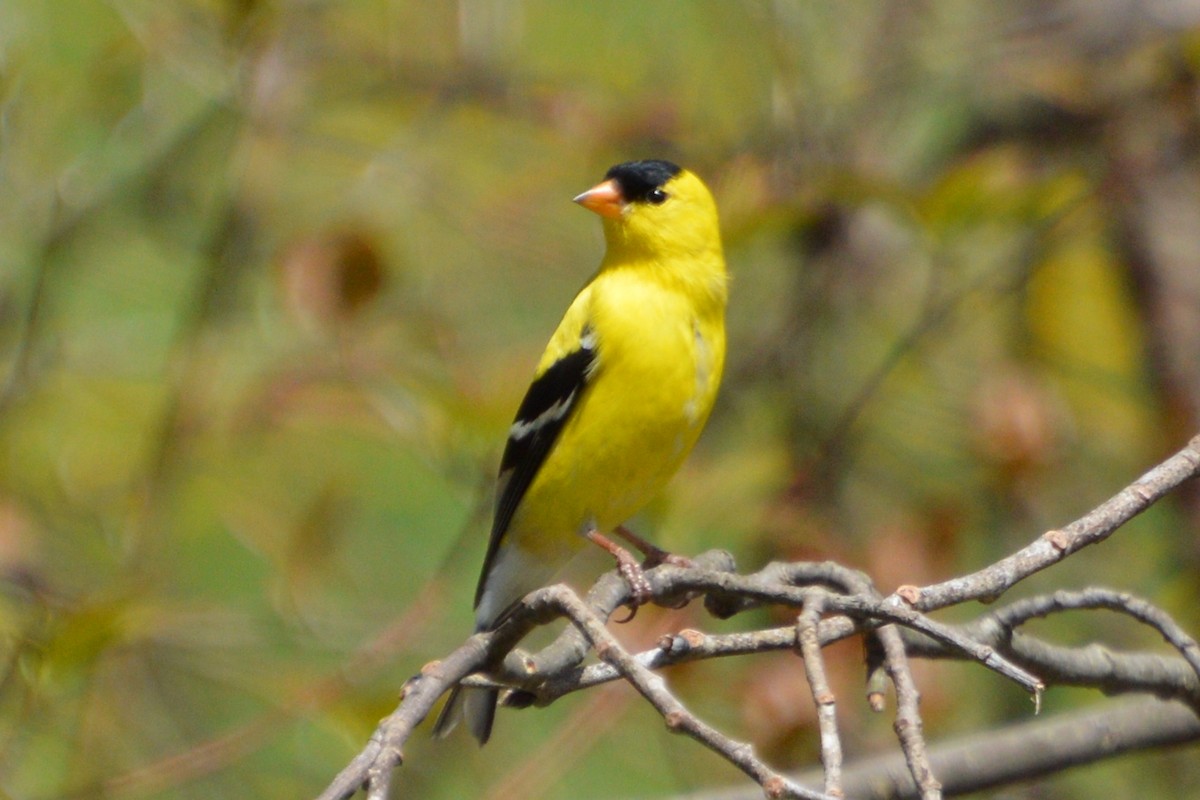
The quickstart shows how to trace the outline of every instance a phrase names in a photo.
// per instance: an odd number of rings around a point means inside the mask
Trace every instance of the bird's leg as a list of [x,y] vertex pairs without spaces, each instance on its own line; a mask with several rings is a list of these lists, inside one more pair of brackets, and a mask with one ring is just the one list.
[[612,555],[617,563],[618,571],[629,587],[631,594],[629,604],[631,609],[628,617],[617,621],[623,623],[631,621],[636,614],[639,607],[650,601],[652,588],[645,576],[641,566],[630,552],[594,529],[586,532],[585,537]]
[[645,570],[664,564],[686,568],[691,568],[696,566],[695,562],[689,558],[670,553],[645,540],[622,525],[617,528],[615,532],[643,554],[645,559],[641,566]]

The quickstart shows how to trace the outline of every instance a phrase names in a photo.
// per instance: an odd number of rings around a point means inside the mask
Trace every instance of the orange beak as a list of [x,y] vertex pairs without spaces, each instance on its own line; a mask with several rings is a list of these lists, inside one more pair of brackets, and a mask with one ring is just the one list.
[[615,180],[610,179],[602,182],[574,198],[573,201],[601,216],[609,218],[620,218],[625,206],[625,201]]

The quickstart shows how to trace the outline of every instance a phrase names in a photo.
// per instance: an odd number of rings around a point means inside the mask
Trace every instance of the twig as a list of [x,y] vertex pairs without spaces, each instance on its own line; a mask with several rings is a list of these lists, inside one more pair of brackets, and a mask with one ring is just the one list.
[[1095,688],[1108,695],[1149,692],[1162,699],[1176,699],[1187,703],[1200,713],[1200,687],[1190,666],[1183,660],[1154,654],[1118,652],[1097,643],[1078,648],[1058,646],[1015,632],[1005,649],[1011,656],[1037,670],[1053,685]]
[[[989,615],[960,627],[963,633],[1001,651],[1009,658],[1041,676],[1048,685],[1065,685],[1095,688],[1107,694],[1149,692],[1163,699],[1175,699],[1191,705],[1200,712],[1200,680],[1189,664],[1181,658],[1141,652],[1118,652],[1096,643],[1081,647],[1056,646],[1032,636],[1010,631]],[[904,638],[910,657],[961,659],[961,654],[923,636],[904,631]]]
[[[1181,704],[1146,697],[1116,702],[1097,709],[1084,709],[1011,725],[930,746],[929,761],[943,783],[946,796],[960,796],[1036,779],[1073,766],[1080,766],[1134,752],[1200,742],[1200,717]],[[843,778],[847,796],[859,800],[905,800],[918,797],[918,790],[906,770],[902,754],[888,754],[850,762],[844,767]],[[718,790],[708,790],[678,796],[676,800],[753,800],[759,793],[741,786]],[[805,786],[819,786],[823,776],[820,770],[804,770],[793,777]]]
[[817,594],[805,605],[797,619],[795,633],[799,652],[802,658],[809,685],[816,707],[821,746],[821,760],[824,772],[824,791],[830,796],[845,797],[841,779],[842,751],[836,716],[836,700],[827,680],[818,632],[818,626],[823,606],[823,598]]
[[[874,713],[882,713],[886,708],[886,686],[888,679],[885,666],[885,655],[881,644],[877,635],[866,636],[864,643],[864,664],[866,668],[865,684],[867,705]],[[927,637],[919,636],[918,641],[929,641]]]
[[941,783],[935,777],[929,762],[923,732],[923,724],[919,709],[919,694],[911,673],[904,644],[897,629],[892,626],[884,626],[877,633],[885,654],[885,667],[896,689],[897,707],[894,729],[899,739],[909,771],[919,789],[922,800],[942,800]]
[[1058,591],[1051,594],[1019,601],[992,615],[996,620],[1010,630],[1033,618],[1044,617],[1059,611],[1089,609],[1105,609],[1130,616],[1158,631],[1165,641],[1177,649],[1200,679],[1200,647],[1195,639],[1186,633],[1166,612],[1149,602],[1128,593],[1097,587],[1092,587],[1078,591]]
[[[882,599],[865,575],[834,564],[774,564],[752,575],[736,575],[727,556],[703,554],[696,569],[665,565],[646,572],[654,599],[666,606],[703,592],[706,607],[724,617],[764,604],[801,609],[797,624],[790,627],[716,637],[689,630],[663,639],[657,649],[634,656],[622,649],[603,623],[629,596],[622,581],[607,575],[589,592],[586,604],[562,586],[531,593],[497,631],[474,636],[442,662],[429,665],[406,686],[402,705],[383,721],[364,749],[320,797],[345,799],[364,787],[370,797],[386,797],[393,769],[402,761],[404,743],[444,691],[483,668],[495,669],[498,678],[471,677],[465,682],[513,688],[512,705],[547,702],[561,694],[618,677],[625,679],[660,711],[671,730],[686,733],[729,760],[757,781],[770,797],[832,797],[837,787],[833,738],[821,745],[830,793],[817,794],[787,780],[761,762],[748,745],[736,743],[694,717],[668,691],[655,669],[681,661],[799,647],[808,666],[824,734],[837,735],[832,701],[825,709],[819,646],[862,632],[878,638],[883,650],[883,665],[897,690],[896,727],[914,783],[928,800],[942,796],[926,754],[917,689],[908,666],[908,655],[969,658],[987,666],[1039,696],[1043,685],[1030,669],[1055,680],[1099,687],[1107,691],[1149,690],[1165,696],[1185,698],[1200,708],[1200,648],[1164,611],[1126,594],[1101,589],[1065,592],[1012,604],[966,625],[952,626],[931,620],[922,612],[967,600],[993,597],[1020,580],[1083,547],[1096,542],[1176,486],[1200,473],[1200,437],[1111,499],[1061,530],[1051,532],[1021,551],[971,575],[921,589],[906,587]],[[1183,659],[1111,652],[1099,646],[1077,649],[1056,647],[1013,630],[1029,618],[1072,608],[1112,608],[1154,627],[1183,655]],[[513,651],[528,630],[564,615],[574,623],[554,644],[533,656]],[[590,646],[605,663],[581,668]],[[495,665],[508,652],[502,670]]]
[[501,627],[493,632],[476,634],[444,660],[430,664],[404,686],[400,706],[380,723],[367,745],[319,796],[319,800],[345,800],[364,787],[370,799],[387,797],[392,771],[403,762],[403,746],[417,725],[429,714],[440,695],[471,673],[481,669],[497,654],[509,651],[519,639],[533,627],[559,616],[567,616],[603,659],[612,666],[661,712],[671,731],[683,732],[721,755],[759,783],[768,797],[810,800],[833,800],[827,795],[802,788],[765,765],[747,744],[737,743],[694,717],[666,689],[662,678],[641,665],[621,647],[604,626],[604,620],[584,604],[568,587],[557,585],[531,593]]
[[[1031,693],[1037,694],[1044,688],[1040,680],[1002,657],[992,648],[971,640],[949,626],[935,621],[901,602],[898,597],[880,598],[871,596],[827,594],[824,603],[827,612],[845,614],[859,620],[873,620],[911,628],[962,652],[974,660],[1016,682]],[[715,573],[664,566],[646,573],[656,597],[660,588],[675,593],[686,591],[729,594],[767,604],[801,608],[813,591],[820,591],[810,587],[800,588],[777,583],[781,567],[794,566],[774,564],[755,574],[744,576],[731,573]],[[847,629],[847,636],[856,629],[852,626]]]
[[[1108,693],[1151,692],[1165,699],[1178,699],[1200,707],[1200,681],[1185,660],[1157,654],[1113,651],[1095,643],[1082,648],[1054,646],[1034,637],[1010,632],[994,620],[992,612],[978,620],[955,627],[957,633],[983,647],[990,647],[1051,685],[1070,685],[1097,688]],[[758,631],[712,634],[688,628],[663,637],[655,648],[633,655],[645,668],[655,670],[697,661],[797,649],[795,624]],[[519,684],[528,696],[530,704],[546,705],[565,695],[622,678],[611,665],[601,663],[574,668],[542,680],[532,675],[523,676],[526,682]],[[958,648],[952,648],[913,631],[901,631],[909,657],[962,660],[968,657]],[[821,620],[816,630],[819,643],[823,646],[846,638],[860,628],[845,616]],[[469,685],[496,688],[509,685],[474,675],[463,682]],[[867,688],[882,692],[882,687],[872,683]]]
[[496,631],[476,634],[443,660],[426,665],[418,676],[411,678],[402,689],[400,705],[393,713],[383,719],[365,747],[319,796],[318,800],[345,800],[366,786],[370,798],[372,791],[386,793],[393,769],[402,763],[404,744],[417,726],[427,717],[441,695],[468,675],[484,668],[498,652],[505,652],[534,626],[554,618],[547,610],[546,595],[549,590],[539,590],[526,597],[522,603],[525,613],[514,615]]
[[668,691],[662,678],[637,662],[608,631],[603,620],[594,615],[567,587],[552,587],[561,610],[584,634],[592,644],[598,657],[615,667],[659,712],[672,732],[685,734],[722,756],[758,783],[769,798],[801,798],[805,800],[831,800],[829,796],[803,788],[769,767],[755,755],[750,745],[736,742],[694,716]]
[[975,573],[922,588],[902,587],[896,592],[920,611],[928,611],[976,599],[994,600],[1018,582],[1051,565],[1082,548],[1103,541],[1115,530],[1181,484],[1200,475],[1200,435],[1190,440],[1187,446],[1145,474],[1104,503],[1062,529],[1049,531],[1021,550]]

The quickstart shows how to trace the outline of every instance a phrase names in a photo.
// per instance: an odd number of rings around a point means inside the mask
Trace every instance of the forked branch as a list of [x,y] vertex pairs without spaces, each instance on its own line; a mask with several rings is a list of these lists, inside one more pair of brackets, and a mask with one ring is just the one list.
[[[942,749],[929,750],[922,732],[918,689],[907,664],[914,656],[975,661],[1018,685],[1039,701],[1044,686],[1059,683],[1093,686],[1108,693],[1148,692],[1200,708],[1200,645],[1162,609],[1123,592],[1093,587],[1029,598],[983,613],[971,623],[951,626],[928,617],[928,612],[973,600],[993,600],[1025,578],[1106,537],[1146,508],[1200,472],[1200,437],[1080,519],[1041,536],[1017,552],[977,572],[927,587],[904,587],[882,598],[866,576],[833,563],[776,563],[748,576],[736,573],[727,554],[713,552],[697,557],[695,567],[662,566],[645,572],[655,602],[669,606],[703,594],[708,610],[723,618],[763,604],[795,609],[795,625],[716,636],[688,629],[664,636],[655,649],[634,655],[625,650],[604,624],[629,597],[627,586],[613,574],[604,576],[582,600],[564,585],[532,592],[497,631],[477,634],[443,660],[429,664],[405,685],[399,707],[383,720],[365,747],[320,796],[321,800],[345,799],[364,789],[369,798],[385,798],[409,737],[444,693],[460,682],[506,689],[508,706],[543,705],[569,693],[617,679],[628,682],[659,712],[670,730],[687,734],[745,772],[768,797],[831,798],[854,793],[859,767],[843,768],[833,698],[825,678],[821,646],[858,634],[867,634],[875,657],[871,675],[887,673],[896,690],[897,706],[895,726],[907,766],[909,789],[926,800],[941,797]],[[812,789],[766,765],[748,744],[736,742],[692,714],[669,690],[657,671],[672,664],[721,657],[741,656],[792,648],[801,654],[817,706],[821,732],[824,792]],[[1018,630],[1027,620],[1067,610],[1115,610],[1155,629],[1179,654],[1114,653],[1098,645],[1075,649],[1041,641]],[[564,616],[572,623],[553,644],[531,655],[513,649],[530,630]],[[1175,726],[1186,736],[1200,735],[1200,721],[1184,719]],[[883,694],[871,678],[871,704],[881,703]],[[600,662],[585,663],[590,652]],[[958,772],[944,768],[957,782]]]

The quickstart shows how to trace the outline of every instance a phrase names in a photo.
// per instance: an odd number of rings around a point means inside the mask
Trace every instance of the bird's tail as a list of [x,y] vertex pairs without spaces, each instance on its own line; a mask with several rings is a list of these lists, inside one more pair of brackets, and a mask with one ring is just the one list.
[[[476,605],[476,632],[493,630],[507,615],[525,594],[543,585],[553,572],[552,564],[556,561],[532,556],[521,548],[513,545],[499,547],[493,560],[487,565],[479,588]],[[463,687],[453,689],[434,726],[434,736],[441,737],[448,735],[460,721],[465,719],[469,731],[480,745],[486,744],[491,734],[499,695],[499,690]]]
[[445,737],[456,727],[460,720],[465,720],[468,730],[481,746],[487,742],[491,735],[498,698],[498,690],[492,689],[472,688],[459,686],[452,690],[448,700],[437,719],[433,731],[434,735],[439,738]]

